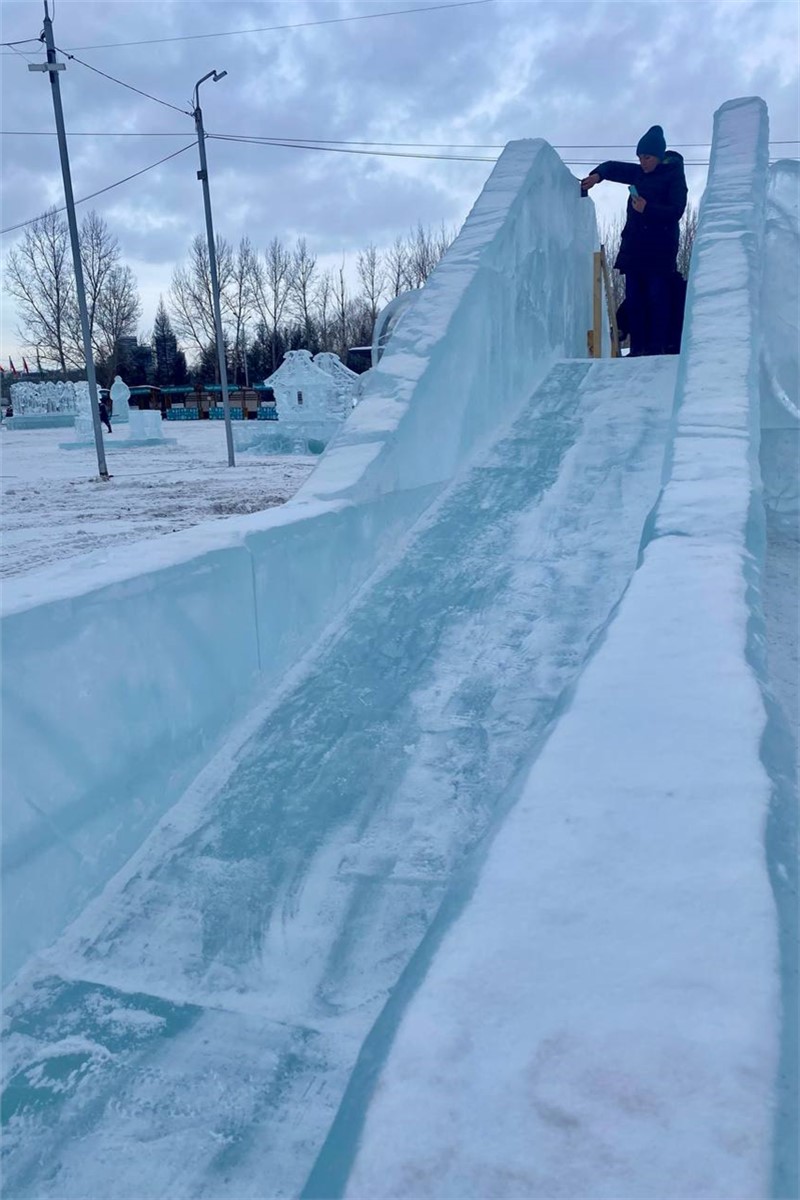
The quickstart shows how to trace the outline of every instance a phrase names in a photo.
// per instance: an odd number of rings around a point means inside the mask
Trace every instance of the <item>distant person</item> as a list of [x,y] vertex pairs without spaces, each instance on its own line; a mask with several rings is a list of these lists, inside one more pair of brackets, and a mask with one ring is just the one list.
[[674,345],[674,300],[673,277],[676,272],[680,220],[686,208],[687,190],[682,155],[667,149],[662,127],[653,125],[640,140],[636,148],[639,164],[611,161],[602,163],[580,183],[584,193],[603,180],[627,184],[631,192],[627,207],[627,217],[615,266],[626,278],[627,319],[630,331],[631,355],[637,356],[677,352],[668,348]]
[[5,410],[5,418],[8,419],[13,418],[13,408],[11,404],[8,404]]
[[99,401],[99,413],[101,421],[107,428],[109,435],[113,432],[110,421],[109,412],[105,400],[101,399]]

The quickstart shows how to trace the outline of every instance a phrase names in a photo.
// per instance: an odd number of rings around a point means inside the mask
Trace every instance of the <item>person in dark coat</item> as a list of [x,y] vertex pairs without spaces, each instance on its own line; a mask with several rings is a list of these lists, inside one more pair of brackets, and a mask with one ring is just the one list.
[[627,206],[627,217],[615,266],[626,278],[627,313],[630,329],[631,355],[663,354],[674,341],[671,330],[673,306],[673,277],[676,272],[680,220],[686,208],[687,190],[682,155],[667,149],[662,127],[653,125],[639,141],[636,151],[640,164],[611,161],[602,163],[580,183],[584,192],[604,180],[626,184],[632,189]]
[[[681,346],[687,288],[687,282],[679,272],[675,271],[670,280],[670,310],[667,340],[665,354],[679,354]],[[620,345],[624,344],[630,335],[630,329],[627,300],[623,300],[616,312],[617,327]]]
[[101,398],[99,401],[99,413],[101,422],[106,426],[109,434],[113,432],[111,427],[109,411],[105,400]]

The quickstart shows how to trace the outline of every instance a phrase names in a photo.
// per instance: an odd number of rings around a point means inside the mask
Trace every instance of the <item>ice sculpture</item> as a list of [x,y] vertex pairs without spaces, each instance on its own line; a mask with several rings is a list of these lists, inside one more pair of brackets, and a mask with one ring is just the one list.
[[373,367],[377,366],[392,333],[418,297],[421,289],[413,289],[401,293],[394,298],[386,305],[378,316],[374,326],[371,357]]
[[356,403],[359,393],[360,376],[345,365],[337,354],[330,352],[320,352],[312,358],[314,365],[329,375],[334,382],[342,411],[345,417]]
[[44,416],[52,414],[74,414],[76,410],[76,389],[79,385],[66,381],[50,381],[38,382],[24,381],[11,385],[10,394],[15,416]]
[[74,385],[74,397],[75,413],[73,445],[93,444],[94,439],[93,419],[90,400],[88,382],[83,381]]
[[315,364],[309,351],[305,350],[287,351],[281,366],[265,382],[275,390],[279,420],[307,422],[335,420],[343,415],[338,389],[332,375]]
[[336,355],[328,355],[324,365],[316,363],[308,350],[287,351],[282,366],[264,382],[274,390],[277,403],[278,423],[265,422],[256,429],[244,428],[235,432],[236,449],[262,454],[319,454],[338,431],[352,408],[352,394],[357,389],[348,382],[349,375],[358,378],[343,365]]
[[110,396],[112,403],[112,411],[113,419],[116,424],[128,423],[130,419],[130,409],[129,402],[131,391],[118,374],[116,375],[110,390]]
[[40,382],[24,381],[11,384],[10,397],[14,415],[8,422],[8,427],[14,429],[50,428],[72,426],[76,410],[76,384],[61,380]]
[[163,424],[160,411],[142,410],[135,408],[129,411],[129,425],[128,436],[130,441],[143,442],[159,442],[164,441]]

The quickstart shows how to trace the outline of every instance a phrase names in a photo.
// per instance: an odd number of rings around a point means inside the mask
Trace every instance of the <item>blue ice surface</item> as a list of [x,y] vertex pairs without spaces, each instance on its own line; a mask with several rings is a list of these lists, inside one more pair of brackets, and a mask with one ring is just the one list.
[[580,199],[573,175],[545,141],[528,139],[506,146],[459,234],[389,343],[359,403],[299,494],[279,510],[215,522],[103,555],[92,555],[6,582],[2,593],[3,901],[2,971],[4,981],[53,942],[128,860],[234,726],[297,664],[441,490],[455,478],[483,438],[495,438],[558,358],[584,356],[591,305],[589,266],[596,235],[594,208]]
[[7,1196],[285,1196],[300,1192],[336,1113],[362,1045],[473,853],[504,812],[594,642],[634,571],[641,529],[658,491],[674,381],[674,359],[562,362],[554,368],[502,441],[483,457],[424,515],[410,543],[361,597],[345,623],[242,749],[231,775],[200,806],[195,826],[153,840],[134,868],[105,890],[94,919],[81,925],[12,990],[5,1047],[10,1071],[4,1139]]

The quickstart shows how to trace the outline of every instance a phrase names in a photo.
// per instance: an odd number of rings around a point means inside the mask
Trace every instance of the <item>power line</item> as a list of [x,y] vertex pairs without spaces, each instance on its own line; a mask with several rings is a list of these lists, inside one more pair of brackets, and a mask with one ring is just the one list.
[[[312,138],[301,138],[290,135],[280,136],[248,134],[218,134],[217,137],[248,137],[266,143],[286,143],[344,146],[368,146],[435,149],[504,149],[507,143],[455,143],[389,142],[385,141]],[[106,130],[94,132],[86,131],[70,132],[70,137],[185,137],[185,131],[132,132],[128,131],[110,132]],[[571,149],[624,150],[629,149],[629,144],[594,144],[590,143],[572,144],[552,142],[554,149]],[[56,136],[53,130],[41,131],[0,130],[0,136]],[[675,143],[669,143],[672,149],[710,149],[711,143]],[[791,145],[800,145],[800,139],[774,139],[769,142],[770,146]]]
[[234,143],[300,149],[373,156],[383,156],[400,158],[455,161],[495,162],[497,158],[484,156],[477,156],[412,153],[401,151],[357,149],[353,147],[266,140],[239,135],[217,135],[209,134],[208,137],[217,140]]
[[[194,141],[137,171],[75,201],[76,205],[87,201],[105,193],[149,171],[195,147],[197,143]],[[40,215],[7,228],[0,231],[0,236],[16,231],[34,223],[44,214]],[[58,212],[64,212],[67,206],[62,206],[53,211]]]
[[[207,138],[240,144],[248,144],[375,156],[423,160],[494,163],[498,159],[487,156],[416,154],[406,152],[357,149],[344,146],[318,145],[285,141],[271,141],[239,135],[219,135],[207,134]],[[115,188],[155,168],[194,147],[196,143],[192,142],[137,171],[75,201],[76,204],[83,203]],[[32,224],[41,217],[35,217],[0,231],[0,236],[13,232]],[[591,166],[595,160],[563,159],[566,166]],[[710,165],[708,160],[686,162],[686,166],[703,167]],[[66,211],[63,206],[55,212]]]
[[79,64],[108,80],[168,108],[188,116],[192,116],[192,113],[158,97],[153,95],[110,75],[78,58],[73,54],[59,47],[55,48],[70,60]]
[[32,63],[34,61],[34,57],[30,51],[24,51],[18,48],[17,45],[11,44],[12,54],[18,56],[28,63]]
[[423,13],[482,5],[495,2],[492,0],[459,0],[455,3],[438,4],[377,13],[322,19],[295,23],[211,33],[147,39],[132,41],[78,46],[73,48],[80,51],[169,43],[192,40],[198,40],[270,32],[285,31],[326,25]]
[[[497,162],[497,157],[480,156],[413,153],[406,151],[400,151],[357,149],[353,147],[265,140],[241,135],[218,135],[208,134],[210,138],[227,142],[256,145],[361,155],[415,159],[448,161]],[[564,159],[565,165],[590,166],[594,164],[595,160]],[[692,161],[685,162],[685,166],[708,166],[708,160],[700,161]]]
[[[404,151],[357,149],[349,146],[339,145],[312,144],[305,142],[281,141],[262,139],[241,135],[219,135],[207,134],[209,138],[234,143],[331,152],[375,156],[446,161],[483,162],[497,162],[497,157],[479,156],[413,153]],[[577,166],[592,166],[597,159],[585,160],[574,158],[563,158],[564,165]],[[710,164],[708,159],[702,160],[686,160],[684,165],[688,167],[706,167]]]

